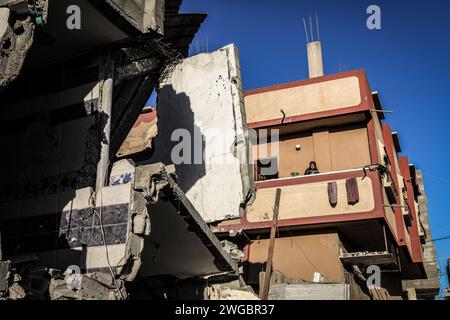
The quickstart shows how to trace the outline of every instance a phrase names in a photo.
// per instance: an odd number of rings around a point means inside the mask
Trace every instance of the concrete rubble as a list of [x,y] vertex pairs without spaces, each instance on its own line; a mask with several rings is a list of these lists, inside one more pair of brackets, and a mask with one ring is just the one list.
[[110,275],[103,273],[94,273],[92,274],[86,274],[80,275],[78,279],[73,280],[72,286],[70,286],[70,279],[67,279],[72,275],[62,275],[61,279],[52,278],[49,285],[49,293],[52,300],[114,300],[125,299],[127,296],[123,280],[116,280]]
[[254,292],[252,288],[248,286],[243,288],[238,281],[222,284],[214,284],[206,288],[204,294],[206,300],[260,300],[258,296]]
[[[0,291],[5,299],[19,300],[24,299],[81,300],[119,300],[128,298],[127,285],[145,277],[157,278],[160,273],[172,272],[178,278],[187,278],[198,277],[200,282],[202,277],[222,274],[221,278],[226,279],[230,276],[235,278],[238,274],[237,265],[241,253],[232,245],[228,244],[229,250],[223,250],[221,245],[186,198],[175,182],[176,178],[174,167],[166,167],[161,164],[137,167],[127,160],[122,160],[113,167],[111,181],[124,183],[123,178],[132,170],[132,196],[127,227],[130,231],[125,245],[112,249],[106,249],[114,256],[114,250],[123,250],[124,254],[114,271],[105,269],[95,272],[73,273],[74,270],[61,270],[49,268],[39,268],[40,257],[30,258],[23,260],[17,259],[13,273],[10,269],[11,262],[0,262],[1,280]],[[160,229],[166,235],[171,228],[182,242],[187,242],[188,246],[181,251],[173,250],[173,244],[166,243],[168,239],[159,237],[152,228]],[[151,210],[152,206],[157,206],[162,202],[172,202],[179,204],[174,209],[180,210],[180,215],[174,210],[175,216],[171,216],[167,205],[164,206],[164,217],[176,225],[162,226],[157,209]],[[187,248],[187,254],[198,256],[189,264],[174,263],[178,257],[184,260],[189,256],[184,257]],[[235,288],[233,292],[225,291],[218,296],[235,297],[240,291]],[[186,224],[186,231],[179,229],[179,223]],[[204,244],[206,249],[198,251]],[[153,250],[154,245],[158,247],[157,251]],[[159,255],[158,259],[153,258],[155,254]]]
[[[0,115],[4,124],[0,133],[2,148],[10,150],[8,175],[0,189],[0,299],[105,300],[134,299],[141,294],[154,298],[161,292],[171,291],[174,297],[184,294],[179,288],[204,287],[205,276],[214,284],[239,278],[238,255],[234,254],[234,260],[224,249],[179,185],[176,167],[155,162],[150,165],[137,165],[132,161],[114,158],[154,88],[171,76],[174,68],[187,56],[190,44],[206,15],[179,13],[181,0],[122,1],[118,0],[82,0],[77,3],[83,12],[83,27],[74,35],[66,26],[66,8],[73,3],[68,0],[0,0]],[[42,74],[53,81],[41,81]],[[145,288],[145,283],[153,283],[152,289]],[[239,203],[233,211],[239,212]],[[104,28],[96,27],[100,22]]]

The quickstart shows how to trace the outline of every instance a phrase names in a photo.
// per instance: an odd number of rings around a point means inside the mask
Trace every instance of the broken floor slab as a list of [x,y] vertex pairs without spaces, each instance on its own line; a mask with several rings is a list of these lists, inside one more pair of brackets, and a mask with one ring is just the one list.
[[[237,263],[225,251],[219,241],[211,231],[198,212],[178,185],[173,176],[174,171],[167,168],[161,164],[136,167],[135,180],[135,193],[141,193],[145,199],[145,203],[151,222],[151,232],[143,241],[143,248],[140,254],[142,264],[139,270],[140,277],[149,277],[169,275],[178,279],[187,279],[222,273],[238,274]],[[139,206],[136,206],[134,212],[138,212]],[[140,198],[135,196],[135,201]]]
[[214,52],[200,54],[186,59],[176,66],[171,75],[160,87],[158,95],[158,135],[154,140],[154,155],[144,163],[162,162],[167,165],[175,163],[180,187],[207,223],[241,217],[242,208],[252,199],[254,190],[253,173],[249,164],[249,142],[246,138],[247,134],[240,67],[237,48],[232,44]]
[[150,107],[145,110],[141,114],[138,119],[135,123],[117,154],[117,157],[122,158],[131,156],[135,159],[139,157],[148,157],[152,147],[153,140],[157,135],[158,131],[157,124],[157,114],[156,110]]

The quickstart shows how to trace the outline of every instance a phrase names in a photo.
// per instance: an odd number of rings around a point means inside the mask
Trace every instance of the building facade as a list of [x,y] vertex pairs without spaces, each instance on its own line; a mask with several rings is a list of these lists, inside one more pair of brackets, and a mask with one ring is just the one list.
[[[82,0],[72,7],[72,1],[60,0],[0,0],[0,113],[1,117],[0,146],[9,153],[3,163],[5,170],[0,189],[0,299],[127,299],[138,295],[154,298],[175,297],[170,287],[181,287],[181,282],[222,273],[236,274],[236,263],[227,253],[174,180],[173,168],[159,163],[139,167],[127,160],[118,161],[116,155],[155,87],[171,73],[171,67],[184,59],[188,54],[190,44],[205,18],[206,14],[180,14],[181,0],[145,0],[130,1],[108,0]],[[68,28],[68,20],[72,17],[67,12],[81,13],[80,28]],[[74,272],[83,275],[75,291],[65,285]],[[145,281],[154,283],[145,287]]]
[[[349,299],[407,299],[406,287],[401,284],[405,280],[433,278],[436,273],[427,259],[436,261],[429,242],[424,239],[425,233],[421,217],[426,220],[427,212],[420,190],[423,186],[420,174],[416,173],[407,156],[402,155],[398,136],[385,121],[385,116],[378,92],[372,92],[365,71],[357,70],[247,91],[245,95],[246,114],[249,129],[257,130],[257,139],[253,147],[256,200],[248,206],[241,218],[216,224],[212,228],[220,237],[231,237],[241,244],[245,253],[245,280],[256,288],[262,288],[261,272],[265,271],[268,255],[270,227],[275,223],[273,214],[277,189],[281,189],[272,270],[280,273],[286,284],[321,282],[332,284],[348,284]],[[366,285],[375,265],[381,272],[380,283],[376,286]],[[306,170],[312,162],[316,163],[319,174],[307,174]],[[438,293],[439,284],[431,280],[430,297]]]

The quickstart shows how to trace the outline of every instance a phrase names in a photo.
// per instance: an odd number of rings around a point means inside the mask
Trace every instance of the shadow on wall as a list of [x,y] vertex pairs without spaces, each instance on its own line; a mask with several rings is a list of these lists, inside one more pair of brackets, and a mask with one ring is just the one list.
[[[196,183],[200,179],[206,175],[206,167],[203,157],[205,150],[205,138],[200,129],[195,123],[194,116],[189,97],[184,93],[177,93],[170,84],[159,89],[158,98],[165,97],[164,101],[171,101],[164,107],[158,105],[157,109],[158,115],[158,134],[153,142],[152,151],[150,158],[137,164],[144,165],[161,162],[166,165],[175,164],[180,187],[184,192],[188,192]],[[182,163],[176,160],[182,160]]]
[[[84,269],[86,257],[85,235],[77,234],[79,228],[75,228],[73,217],[78,210],[68,210],[68,205],[76,196],[76,190],[94,186],[99,152],[99,142],[102,138],[101,133],[106,121],[104,115],[96,112],[98,101],[96,93],[97,68],[85,69],[84,59],[67,66],[59,64],[20,75],[13,83],[0,94],[0,124],[0,150],[7,150],[7,156],[2,159],[3,170],[0,185],[0,224],[2,253],[7,257],[18,255],[40,253],[40,258],[50,261],[45,267],[56,268],[60,266],[66,267],[75,263]],[[63,255],[56,254],[55,250],[65,249]],[[43,71],[47,76],[48,81],[42,81]],[[73,250],[76,244],[79,250]],[[40,263],[32,260],[32,264]]]

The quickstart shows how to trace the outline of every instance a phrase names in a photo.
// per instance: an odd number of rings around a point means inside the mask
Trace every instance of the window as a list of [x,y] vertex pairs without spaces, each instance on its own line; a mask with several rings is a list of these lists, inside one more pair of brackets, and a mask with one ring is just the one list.
[[257,180],[260,181],[278,179],[278,158],[276,157],[271,157],[269,158],[261,159],[257,161]]

